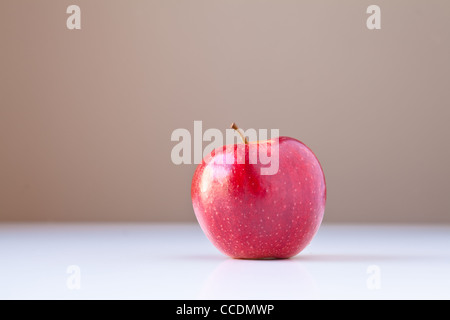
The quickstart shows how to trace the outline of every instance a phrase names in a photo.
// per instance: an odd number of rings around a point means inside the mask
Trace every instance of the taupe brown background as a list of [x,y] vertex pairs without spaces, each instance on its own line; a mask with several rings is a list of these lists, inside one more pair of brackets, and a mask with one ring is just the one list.
[[[195,221],[190,199],[190,184],[195,165],[175,166],[170,160],[171,132],[177,128],[193,129],[193,120],[203,120],[204,128],[227,128],[233,120],[244,128],[279,128],[281,134],[298,138],[313,149],[323,165],[329,187],[325,222],[450,222],[449,180],[450,165],[450,1],[318,1],[270,0],[26,1],[4,0],[0,5],[0,221]],[[371,31],[366,28],[366,7],[377,3],[382,9],[382,30]],[[74,3],[81,7],[82,30],[69,31],[66,27],[66,7]]]

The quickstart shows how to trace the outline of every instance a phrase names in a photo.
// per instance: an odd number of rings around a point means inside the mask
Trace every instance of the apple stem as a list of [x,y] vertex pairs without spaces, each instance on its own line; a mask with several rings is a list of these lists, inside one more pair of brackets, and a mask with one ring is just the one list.
[[234,122],[231,124],[231,128],[237,131],[241,138],[244,143],[244,144],[248,144],[248,140],[247,137],[244,136],[241,131],[235,123]]

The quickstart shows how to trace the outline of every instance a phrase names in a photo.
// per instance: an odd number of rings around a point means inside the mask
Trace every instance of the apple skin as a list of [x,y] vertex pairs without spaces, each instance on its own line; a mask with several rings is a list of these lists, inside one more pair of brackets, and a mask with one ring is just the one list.
[[[191,194],[194,212],[201,227],[209,240],[223,253],[233,258],[250,259],[287,258],[295,256],[308,245],[318,230],[323,218],[326,200],[326,183],[322,168],[316,156],[304,143],[289,137],[281,137],[257,143],[259,148],[269,145],[278,144],[279,164],[278,172],[273,175],[261,175],[261,167],[268,167],[258,162],[250,165],[249,161],[239,165],[236,160],[240,153],[245,152],[246,160],[255,148],[249,148],[248,144],[241,148],[224,146],[216,149],[199,164],[193,176]],[[221,164],[214,161],[216,157],[231,156],[235,161],[231,164]]]

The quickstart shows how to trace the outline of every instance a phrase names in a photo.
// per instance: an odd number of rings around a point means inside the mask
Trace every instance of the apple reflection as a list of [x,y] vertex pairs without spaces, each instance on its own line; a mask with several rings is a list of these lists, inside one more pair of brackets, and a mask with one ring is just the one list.
[[307,269],[300,261],[291,259],[275,260],[250,260],[228,259],[217,266],[206,279],[199,293],[199,299],[306,299],[314,299],[318,297],[318,290],[315,281]]

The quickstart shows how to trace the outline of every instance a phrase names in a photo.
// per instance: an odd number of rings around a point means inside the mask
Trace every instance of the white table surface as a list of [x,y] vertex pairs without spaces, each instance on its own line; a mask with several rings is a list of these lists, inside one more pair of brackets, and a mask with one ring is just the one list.
[[450,299],[450,226],[323,225],[311,244],[296,257],[285,260],[235,260],[225,257],[213,247],[196,224],[177,225],[157,224],[0,224],[0,299]]

